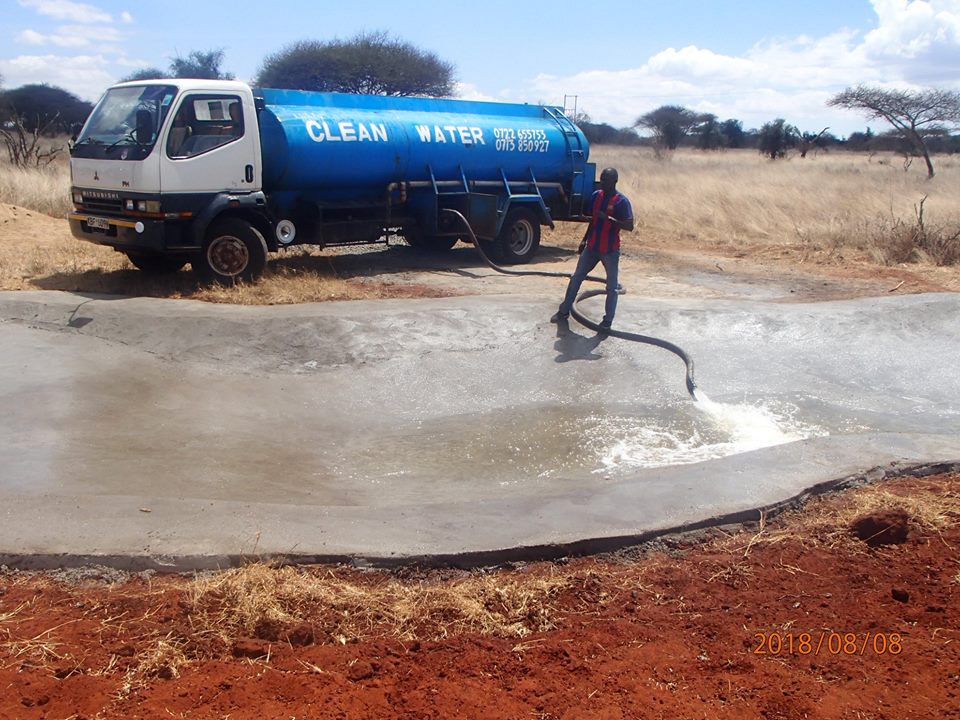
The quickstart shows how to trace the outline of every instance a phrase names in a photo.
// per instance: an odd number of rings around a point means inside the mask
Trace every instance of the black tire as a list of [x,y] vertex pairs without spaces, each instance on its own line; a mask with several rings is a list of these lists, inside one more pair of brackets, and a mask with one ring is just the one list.
[[183,256],[171,255],[125,253],[130,262],[139,270],[145,274],[150,275],[158,275],[171,274],[176,272],[183,268],[187,263],[189,259]]
[[200,253],[192,261],[193,268],[203,280],[230,286],[239,281],[253,281],[261,276],[266,266],[267,258],[267,245],[261,233],[246,221],[236,218],[227,218],[215,222],[208,231]]
[[505,264],[523,264],[529,262],[536,252],[540,244],[541,230],[538,216],[531,209],[518,207],[510,210],[507,215],[496,241],[498,258]]
[[457,236],[428,236],[423,234],[419,228],[407,228],[404,232],[404,237],[407,243],[412,247],[429,252],[445,252],[451,250],[458,240]]

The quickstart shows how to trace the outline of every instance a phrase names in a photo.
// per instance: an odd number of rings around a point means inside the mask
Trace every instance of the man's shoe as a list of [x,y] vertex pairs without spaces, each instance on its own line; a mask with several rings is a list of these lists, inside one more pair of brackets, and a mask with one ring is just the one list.
[[599,328],[604,331],[612,329],[611,328],[612,322],[608,320],[604,320],[599,324]]
[[565,313],[559,311],[553,315],[550,319],[550,323],[558,323],[566,321],[569,317],[569,313]]

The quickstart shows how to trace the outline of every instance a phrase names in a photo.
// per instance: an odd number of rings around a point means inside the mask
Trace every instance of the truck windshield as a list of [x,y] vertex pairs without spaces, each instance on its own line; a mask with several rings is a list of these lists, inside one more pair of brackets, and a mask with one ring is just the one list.
[[[162,85],[118,87],[110,89],[102,98],[92,113],[76,142],[73,151],[73,157],[127,160],[140,160],[149,155],[156,141],[160,129],[177,91],[176,86]],[[137,135],[137,117],[139,111],[147,111],[151,119],[153,132],[148,141],[139,142]]]

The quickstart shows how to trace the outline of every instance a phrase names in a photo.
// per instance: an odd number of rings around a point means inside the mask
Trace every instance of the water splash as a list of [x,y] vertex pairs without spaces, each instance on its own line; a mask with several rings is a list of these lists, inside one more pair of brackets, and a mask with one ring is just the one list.
[[714,402],[698,387],[694,394],[697,414],[686,423],[639,422],[625,423],[621,418],[620,429],[627,431],[611,443],[599,458],[601,466],[594,473],[606,473],[620,469],[687,464],[733,455],[813,437],[829,434],[823,428],[801,422],[795,418],[789,408],[784,407],[777,411],[767,405],[731,404]]
[[714,402],[698,387],[694,392],[694,396],[697,401],[695,407],[706,414],[721,430],[729,435],[731,444],[738,447],[738,453],[787,443],[826,433],[819,428],[803,424],[775,412],[768,407],[742,404],[730,404]]

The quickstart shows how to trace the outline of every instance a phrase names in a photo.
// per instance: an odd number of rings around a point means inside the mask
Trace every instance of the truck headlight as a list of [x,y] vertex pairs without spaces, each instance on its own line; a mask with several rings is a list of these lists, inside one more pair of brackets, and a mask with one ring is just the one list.
[[125,202],[125,206],[126,210],[134,210],[134,201],[131,199],[127,199]]
[[159,200],[149,200],[145,202],[145,211],[147,212],[156,213],[160,212],[161,204]]
[[75,204],[82,205],[83,203],[83,196],[81,192],[73,192],[73,201]]

